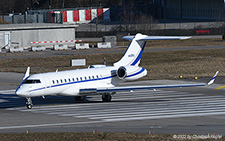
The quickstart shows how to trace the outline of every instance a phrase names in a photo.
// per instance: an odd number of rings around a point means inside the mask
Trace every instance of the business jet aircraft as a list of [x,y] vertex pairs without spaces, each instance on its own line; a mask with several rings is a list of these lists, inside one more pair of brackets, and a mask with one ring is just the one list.
[[121,60],[113,64],[113,66],[99,65],[92,65],[85,69],[81,69],[65,71],[57,72],[44,73],[29,75],[30,67],[28,67],[22,82],[17,89],[15,93],[19,96],[27,98],[26,104],[28,109],[31,109],[33,104],[32,105],[31,97],[36,97],[41,96],[52,95],[75,96],[76,100],[83,100],[84,96],[93,95],[97,94],[102,95],[102,99],[105,103],[111,101],[111,97],[117,92],[122,91],[130,91],[144,89],[159,89],[164,88],[187,87],[204,86],[209,85],[213,83],[218,72],[215,75],[210,81],[209,83],[191,84],[160,85],[142,86],[137,86],[117,87],[116,85],[122,82],[132,80],[136,80],[143,77],[147,75],[147,70],[139,66],[140,60],[147,40],[166,40],[187,39],[191,37],[158,36],[151,36],[143,35],[139,33],[134,36],[125,36],[124,39],[132,40],[124,55]]

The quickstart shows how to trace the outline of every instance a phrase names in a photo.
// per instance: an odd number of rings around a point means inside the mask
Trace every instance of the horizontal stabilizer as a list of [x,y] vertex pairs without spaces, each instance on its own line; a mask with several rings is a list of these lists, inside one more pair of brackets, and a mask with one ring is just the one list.
[[[136,39],[140,41],[155,40],[180,40],[189,39],[192,37],[188,36],[147,36],[142,38]],[[124,36],[123,39],[131,40],[134,39],[135,36]]]

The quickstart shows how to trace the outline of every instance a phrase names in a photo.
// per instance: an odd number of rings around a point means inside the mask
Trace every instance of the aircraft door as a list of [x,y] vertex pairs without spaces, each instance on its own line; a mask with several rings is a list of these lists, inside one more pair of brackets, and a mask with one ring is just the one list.
[[51,82],[49,78],[50,77],[45,76],[44,78],[43,76],[45,90],[44,94],[47,94],[51,93]]

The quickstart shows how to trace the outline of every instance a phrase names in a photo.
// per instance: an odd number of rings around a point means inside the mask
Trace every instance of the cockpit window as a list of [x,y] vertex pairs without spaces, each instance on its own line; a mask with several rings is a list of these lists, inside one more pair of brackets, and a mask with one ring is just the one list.
[[38,79],[34,79],[36,80],[26,80],[22,83],[25,84],[31,84],[40,83],[42,82]]

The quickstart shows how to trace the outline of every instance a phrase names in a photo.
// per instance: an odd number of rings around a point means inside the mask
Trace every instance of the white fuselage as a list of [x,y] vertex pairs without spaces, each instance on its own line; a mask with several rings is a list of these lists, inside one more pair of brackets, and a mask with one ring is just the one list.
[[67,71],[55,72],[37,74],[31,75],[24,80],[16,90],[16,94],[23,97],[32,97],[50,95],[78,96],[81,95],[80,90],[83,89],[106,88],[113,87],[117,85],[117,84],[126,80],[135,80],[147,75],[147,71],[143,68],[135,66],[128,66],[127,69],[127,73],[125,78],[123,79],[117,77],[117,73],[118,67],[110,66],[103,66],[105,67],[94,68],[80,69]]
[[[98,94],[102,95],[102,99],[105,103],[111,101],[112,95],[120,91],[130,91],[144,89],[172,88],[179,87],[185,87],[204,86],[207,84],[187,84],[165,85],[143,86],[132,86],[120,87],[116,85],[123,81],[136,80],[143,77],[147,75],[146,69],[139,67],[139,66],[145,45],[148,40],[177,40],[188,39],[191,37],[161,36],[149,36],[138,33],[134,36],[125,36],[124,39],[132,40],[123,56],[119,61],[114,63],[113,66],[97,65],[93,65],[86,69],[73,70],[69,71],[53,72],[30,75],[30,67],[28,67],[25,74],[22,82],[18,88],[17,87],[16,94],[19,96],[26,97],[27,101],[26,105],[28,109],[31,109],[33,104],[32,103],[31,97],[50,95],[54,95],[75,96],[75,99],[79,101],[83,99],[88,95]],[[212,84],[214,80],[217,74],[216,74],[212,80],[208,84]]]

